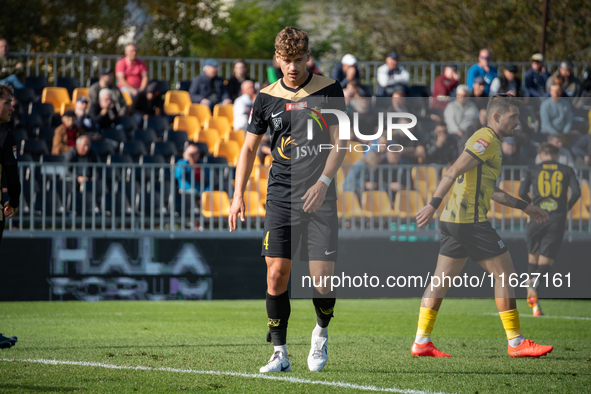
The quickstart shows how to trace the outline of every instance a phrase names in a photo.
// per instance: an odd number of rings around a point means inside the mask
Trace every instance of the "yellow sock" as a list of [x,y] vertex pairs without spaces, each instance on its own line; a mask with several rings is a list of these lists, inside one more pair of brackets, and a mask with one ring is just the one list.
[[421,307],[420,310],[419,319],[418,323],[417,336],[421,336],[426,338],[430,338],[431,332],[433,329],[436,318],[438,312],[429,308]]
[[518,312],[515,308],[514,310],[510,310],[499,313],[501,319],[503,324],[504,329],[505,329],[508,340],[515,338],[521,335],[519,316]]

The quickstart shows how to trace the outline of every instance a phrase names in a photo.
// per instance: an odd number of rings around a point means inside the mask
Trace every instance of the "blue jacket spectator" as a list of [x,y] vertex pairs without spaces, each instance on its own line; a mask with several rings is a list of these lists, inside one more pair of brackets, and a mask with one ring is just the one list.
[[[183,159],[179,160],[175,169],[175,177],[179,186],[179,192],[191,192],[193,193],[201,191],[201,184],[203,183],[204,187],[203,191],[209,190],[208,173],[198,165],[202,163],[198,146],[190,144],[185,150],[183,154]],[[192,186],[192,176],[194,176],[193,187]]]
[[360,80],[359,70],[356,65],[357,61],[355,57],[351,54],[347,54],[343,57],[341,62],[336,63],[332,70],[331,74],[331,78],[339,82],[344,89],[348,82],[355,79]]
[[192,80],[189,90],[192,102],[207,105],[212,109],[217,103],[232,104],[229,93],[224,84],[224,80],[218,76],[218,64],[216,60],[209,59],[204,62],[203,74],[196,77]]
[[491,57],[488,49],[481,49],[479,54],[478,63],[471,66],[468,72],[468,78],[467,85],[472,87],[475,78],[480,76],[484,79],[485,85],[485,95],[489,95],[490,84],[497,76],[497,69],[494,67],[489,65]]
[[543,63],[544,59],[542,54],[537,53],[532,56],[531,61],[531,67],[526,73],[524,79],[525,89],[530,97],[543,97],[546,92],[546,82],[550,75],[547,71],[543,71]]
[[551,99],[547,99],[542,103],[540,108],[541,126],[541,132],[555,134],[568,134],[571,130],[573,119],[573,113],[571,105],[568,99],[562,98],[561,99],[562,91],[561,87],[557,82],[550,87]]

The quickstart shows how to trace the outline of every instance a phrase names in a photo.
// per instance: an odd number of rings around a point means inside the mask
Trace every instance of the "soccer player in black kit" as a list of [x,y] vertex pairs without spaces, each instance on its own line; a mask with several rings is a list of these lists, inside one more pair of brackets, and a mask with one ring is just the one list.
[[[578,200],[581,194],[579,183],[572,167],[561,164],[557,161],[559,149],[548,143],[543,143],[538,150],[542,163],[530,167],[521,181],[519,192],[519,196],[526,201],[545,210],[549,213],[549,220],[543,223],[530,222],[527,234],[528,257],[529,267],[528,272],[530,277],[527,297],[528,305],[533,308],[533,316],[543,316],[539,303],[537,287],[542,280],[542,276],[549,272],[559,251],[563,239],[568,212]],[[571,190],[571,196],[567,203],[567,194],[569,186]],[[529,197],[530,185],[533,185],[533,195]],[[538,280],[534,281],[537,277],[531,274],[539,274]]]
[[[253,105],[246,136],[236,168],[235,191],[229,217],[229,231],[235,230],[238,216],[244,221],[244,207],[243,194],[253,166],[258,146],[264,134],[269,130],[273,161],[269,175],[262,255],[267,263],[267,284],[266,305],[269,331],[266,339],[274,344],[274,352],[267,365],[260,368],[260,372],[290,372],[291,365],[286,346],[287,327],[290,314],[290,301],[287,289],[293,256],[301,239],[300,259],[308,262],[312,279],[332,275],[337,257],[338,225],[335,184],[332,180],[343,160],[347,141],[339,141],[337,118],[332,115],[324,118],[320,115],[323,108],[346,111],[342,88],[338,82],[306,71],[306,63],[310,57],[307,34],[302,29],[287,27],[278,34],[275,40],[275,59],[284,73],[281,79],[261,90]],[[311,371],[321,371],[327,360],[328,325],[333,315],[336,296],[328,287],[317,286],[314,280],[314,303],[317,323],[312,333],[312,344],[308,359],[308,366]],[[342,149],[317,149],[320,145],[344,147]],[[306,130],[309,123],[312,128],[312,136]]]
[[[0,242],[1,240],[5,225],[5,220],[11,219],[16,213],[18,208],[21,189],[18,173],[17,154],[17,146],[13,134],[9,130],[0,129],[0,183],[3,175],[6,176],[6,183],[8,190],[9,200],[2,205],[4,209],[0,213]],[[0,124],[10,122],[10,118],[14,108],[12,104],[13,94],[12,88],[6,85],[0,85]],[[17,341],[17,336],[7,337],[0,333],[0,349],[11,348]],[[0,204],[2,202],[0,192]]]

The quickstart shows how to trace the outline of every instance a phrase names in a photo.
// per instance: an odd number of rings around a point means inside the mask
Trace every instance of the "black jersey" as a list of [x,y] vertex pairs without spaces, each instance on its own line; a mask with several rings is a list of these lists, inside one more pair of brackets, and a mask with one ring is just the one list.
[[[309,188],[315,184],[322,174],[330,151],[328,147],[331,143],[328,127],[338,123],[336,115],[320,115],[321,108],[334,109],[346,112],[342,88],[339,83],[331,79],[311,73],[306,81],[296,89],[288,88],[281,79],[261,90],[254,103],[247,131],[260,136],[270,130],[270,142],[273,160],[269,175],[267,199],[286,202],[302,202],[301,198]],[[326,194],[326,200],[336,200],[335,182],[331,182]],[[308,128],[312,129],[312,139],[307,139],[310,135]]]
[[[520,197],[536,206],[541,208],[553,215],[565,215],[572,207],[576,202],[580,196],[580,187],[574,171],[571,167],[561,164],[556,161],[548,161],[529,167],[524,177],[521,181],[519,192]],[[567,197],[568,187],[571,187],[571,197],[567,204]],[[529,198],[530,185],[533,185],[533,195]]]
[[[12,132],[5,129],[0,131],[0,184],[2,179],[2,175],[6,177],[6,181],[10,203],[13,208],[18,208],[19,204],[21,187],[18,173],[17,150],[17,145]],[[2,207],[0,210],[0,221],[4,220],[3,209],[4,203],[0,194],[0,203]]]

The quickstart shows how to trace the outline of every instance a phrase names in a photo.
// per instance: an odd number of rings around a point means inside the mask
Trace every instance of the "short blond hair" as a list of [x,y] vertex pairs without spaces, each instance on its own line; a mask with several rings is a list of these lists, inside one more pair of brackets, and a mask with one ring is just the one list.
[[275,50],[278,55],[283,58],[290,58],[299,55],[306,54],[308,51],[309,40],[307,34],[304,30],[294,27],[289,26],[277,34],[275,41]]

